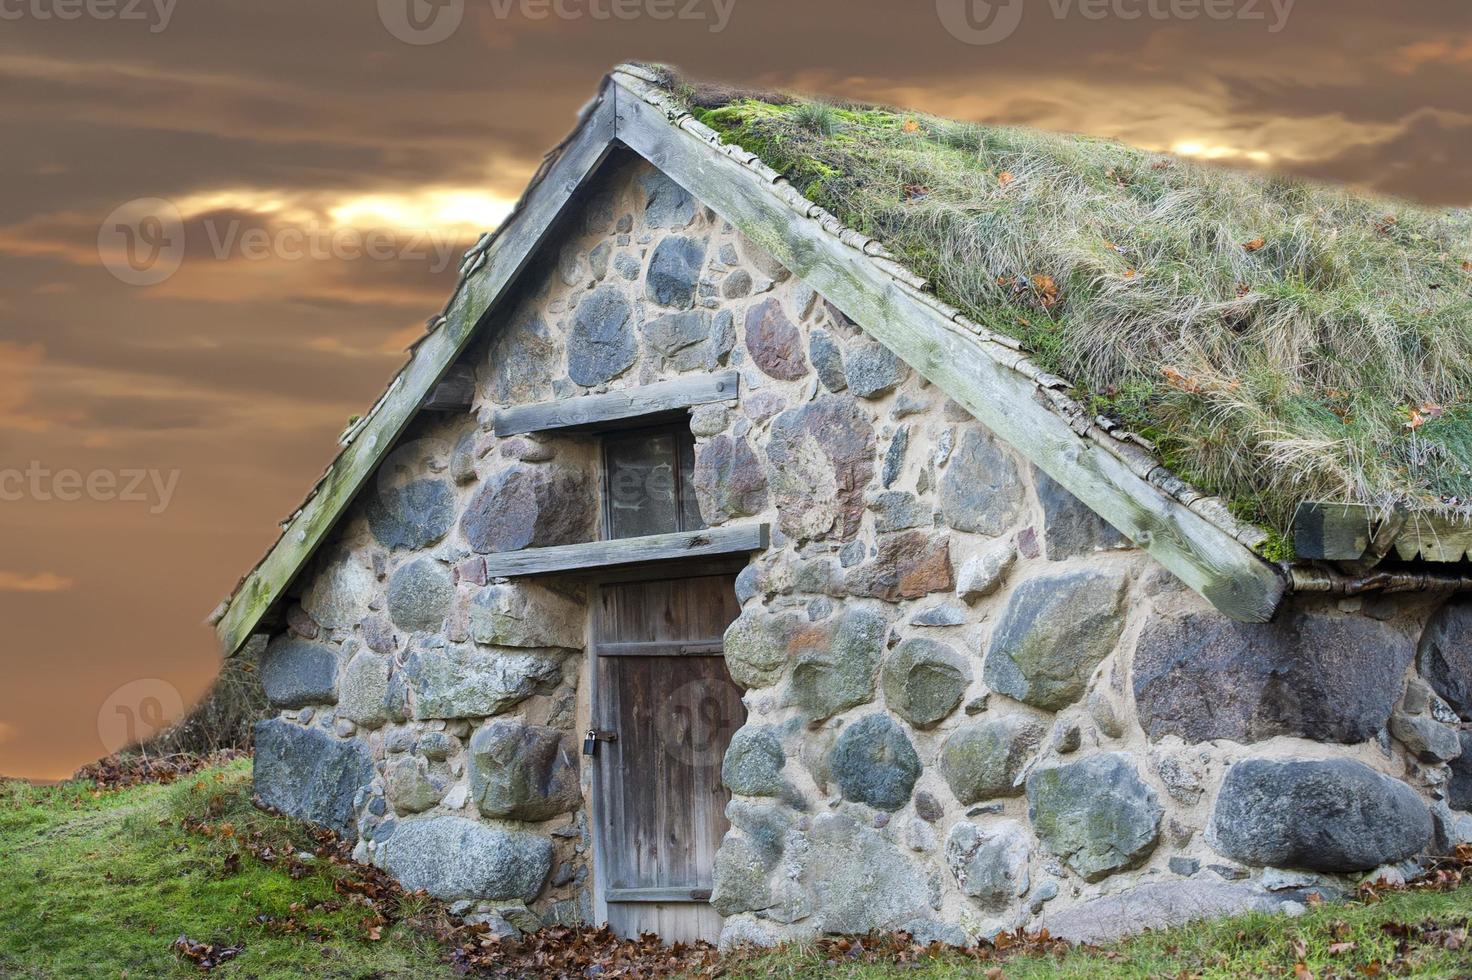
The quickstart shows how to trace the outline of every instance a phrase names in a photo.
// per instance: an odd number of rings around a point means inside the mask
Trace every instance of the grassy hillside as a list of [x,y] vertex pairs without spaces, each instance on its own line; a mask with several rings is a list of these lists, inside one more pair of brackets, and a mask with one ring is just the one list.
[[[342,863],[340,850],[294,822],[260,813],[249,804],[249,763],[243,760],[163,784],[99,793],[86,781],[41,788],[0,781],[0,976],[10,980],[196,977],[203,971],[172,945],[183,935],[198,958],[207,944],[239,952],[209,971],[222,978],[450,978],[451,953],[469,942],[474,965],[487,976],[584,976],[587,963],[603,964],[603,977],[673,975],[655,949],[555,931],[507,949],[453,927],[438,904],[385,887],[374,871]],[[726,958],[700,975],[739,978],[1029,978],[1246,977],[1472,976],[1472,886],[1451,887],[1461,875],[1451,871],[1441,888],[1386,893],[1369,902],[1315,907],[1302,917],[1254,916],[1147,936],[1104,950],[1018,950],[937,954],[890,942],[835,941]],[[556,971],[527,964],[572,964]]]
[[[336,886],[356,876],[329,860],[296,856],[315,843],[302,827],[256,811],[248,802],[250,763],[244,760],[166,785],[149,785],[101,794],[77,781],[40,789],[13,781],[0,786],[0,978],[155,978],[200,976],[200,969],[170,948],[181,935],[199,943],[244,947],[238,956],[215,971],[218,976],[248,978],[431,978],[457,975],[441,959],[444,950],[433,938],[401,921],[381,929],[378,942],[366,938],[378,911]],[[410,919],[422,912],[422,900],[408,898],[404,907],[390,899],[389,918]],[[183,822],[208,821],[211,833],[185,831]],[[270,864],[250,855],[251,848],[272,848]]]
[[841,106],[687,86],[679,89],[700,119],[786,175],[805,194],[853,227],[881,240],[948,300],[990,329],[1022,341],[1042,365],[1073,382],[1093,406],[1154,440],[1177,473],[1227,498],[1243,515],[1282,531],[1302,499],[1329,499],[1467,513],[1472,502],[1472,211],[1433,211],[1306,182],[1207,166],[1105,140],[959,122],[877,107]]

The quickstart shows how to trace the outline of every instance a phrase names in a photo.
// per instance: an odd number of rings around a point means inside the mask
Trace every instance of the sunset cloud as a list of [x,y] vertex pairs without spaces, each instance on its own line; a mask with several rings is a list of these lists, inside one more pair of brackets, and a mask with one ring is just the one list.
[[27,574],[11,571],[0,570],[0,592],[39,593],[65,592],[71,589],[75,583],[72,579],[50,572]]

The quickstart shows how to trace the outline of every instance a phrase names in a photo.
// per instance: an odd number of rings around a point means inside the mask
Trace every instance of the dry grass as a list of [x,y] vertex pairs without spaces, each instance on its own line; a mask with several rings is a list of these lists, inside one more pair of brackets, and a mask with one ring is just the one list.
[[950,301],[991,328],[1023,340],[1046,368],[1071,379],[1094,406],[1155,440],[1177,473],[1225,497],[1244,516],[1282,531],[1299,500],[1328,499],[1468,512],[1472,482],[1472,211],[1435,212],[1293,180],[1208,167],[1102,140],[956,122],[884,109],[736,99],[709,109],[710,99],[693,100],[702,120],[783,172],[813,200],[885,243]]

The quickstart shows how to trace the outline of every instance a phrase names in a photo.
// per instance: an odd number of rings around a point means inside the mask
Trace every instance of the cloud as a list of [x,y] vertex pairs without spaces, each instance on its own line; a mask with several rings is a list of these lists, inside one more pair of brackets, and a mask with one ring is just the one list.
[[73,579],[50,572],[44,572],[27,575],[22,573],[0,570],[0,592],[43,593],[61,592],[70,590],[74,584]]
[[18,732],[16,727],[6,722],[0,721],[0,744],[3,744],[14,739]]

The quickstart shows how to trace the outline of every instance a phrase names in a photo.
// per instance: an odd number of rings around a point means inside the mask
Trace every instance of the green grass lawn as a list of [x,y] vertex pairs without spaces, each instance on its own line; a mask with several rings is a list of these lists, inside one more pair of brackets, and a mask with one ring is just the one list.
[[[247,978],[424,978],[456,976],[441,959],[444,949],[428,935],[401,923],[381,930],[380,941],[367,941],[363,921],[375,912],[333,888],[349,872],[325,860],[300,861],[295,881],[286,868],[290,853],[267,865],[243,850],[241,838],[312,846],[303,828],[254,810],[249,803],[250,763],[242,761],[174,783],[96,794],[88,783],[69,783],[43,788],[16,782],[0,783],[0,978],[151,978],[200,976],[199,969],[170,950],[181,934],[195,941],[245,947],[238,957],[212,972],[213,976]],[[214,826],[231,825],[238,837],[211,837],[182,830],[180,821],[208,817]]]
[[[176,937],[243,948],[239,955],[211,972],[216,977],[430,978],[455,976],[442,941],[444,920],[436,905],[418,897],[379,897],[373,907],[354,895],[363,875],[332,860],[294,856],[313,843],[305,827],[255,811],[249,804],[249,762],[241,761],[166,784],[100,793],[84,782],[42,787],[0,782],[0,978],[146,978],[199,976],[200,970],[170,949]],[[1472,916],[1472,884],[1455,890],[1390,892],[1376,902],[1318,906],[1300,919],[1259,915],[1145,936],[1104,951],[1078,951],[982,960],[958,954],[916,957],[916,962],[868,962],[837,950],[832,942],[725,959],[722,975],[734,978],[881,977],[931,978],[1003,976],[1010,978],[1216,977],[1271,976],[1357,977],[1380,976],[1472,977],[1467,929]],[[376,941],[368,937],[378,915],[388,920]],[[183,829],[185,822],[206,824],[210,833]],[[265,847],[275,853],[270,863],[255,857]]]

